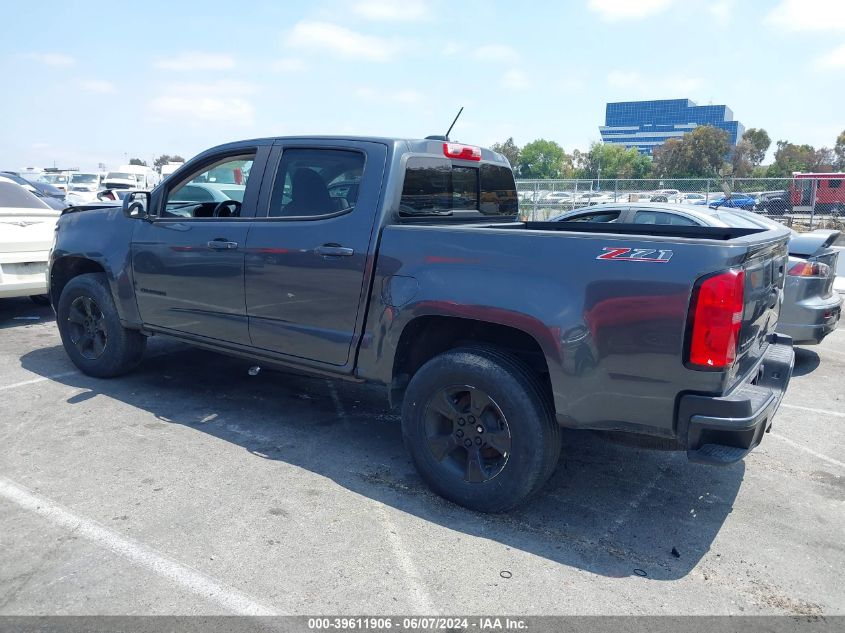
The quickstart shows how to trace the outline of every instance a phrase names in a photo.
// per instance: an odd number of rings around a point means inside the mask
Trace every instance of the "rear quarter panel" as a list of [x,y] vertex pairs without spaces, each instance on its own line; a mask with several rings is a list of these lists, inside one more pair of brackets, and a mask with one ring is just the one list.
[[[748,251],[746,245],[719,241],[569,233],[521,229],[427,226],[389,226],[384,229],[376,263],[372,298],[359,357],[359,372],[363,377],[389,384],[392,378],[393,358],[403,328],[417,317],[428,315],[450,316],[508,325],[528,333],[540,344],[548,365],[557,414],[562,423],[575,427],[637,430],[669,436],[673,433],[675,405],[679,392],[723,393],[730,378],[723,373],[693,371],[683,365],[683,350],[689,303],[694,281],[702,275],[743,263]],[[673,251],[667,263],[598,260],[605,247],[657,248]],[[390,306],[385,299],[394,285],[405,297],[402,304]]]

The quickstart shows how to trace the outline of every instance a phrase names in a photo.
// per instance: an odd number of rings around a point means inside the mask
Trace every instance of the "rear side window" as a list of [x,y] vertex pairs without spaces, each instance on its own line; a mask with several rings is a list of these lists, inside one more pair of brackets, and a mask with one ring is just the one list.
[[269,217],[296,217],[317,218],[353,210],[357,201],[358,191],[365,164],[365,157],[361,152],[348,150],[295,148],[284,150],[279,166],[271,199]]
[[431,157],[411,157],[407,164],[400,206],[400,215],[408,217],[418,216],[457,215],[515,215],[518,210],[518,201],[512,172],[508,168],[491,164],[483,164],[479,167],[455,165],[448,159]]

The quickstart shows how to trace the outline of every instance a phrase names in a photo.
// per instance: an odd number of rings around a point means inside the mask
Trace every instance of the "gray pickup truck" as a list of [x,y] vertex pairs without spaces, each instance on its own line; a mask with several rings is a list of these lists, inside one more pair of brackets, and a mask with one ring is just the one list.
[[561,427],[613,431],[645,436],[686,452],[691,460],[716,464],[734,463],[757,445],[769,427],[790,379],[793,363],[791,339],[775,334],[785,276],[788,230],[520,221],[513,174],[503,155],[436,137],[422,140],[337,137],[255,139],[212,148],[188,162],[151,192],[133,192],[118,206],[74,207],[61,215],[49,268],[49,292],[64,346],[72,361],[87,375],[113,378],[138,364],[148,336],[165,335],[260,364],[384,386],[392,404],[401,408],[404,440],[421,475],[436,492],[464,506],[483,511],[506,511],[538,490],[554,471],[561,449]]

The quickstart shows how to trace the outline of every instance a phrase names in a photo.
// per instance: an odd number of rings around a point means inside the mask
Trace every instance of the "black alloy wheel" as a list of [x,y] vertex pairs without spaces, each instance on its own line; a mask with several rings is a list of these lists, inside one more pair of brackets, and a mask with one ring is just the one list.
[[511,447],[511,434],[506,417],[494,400],[484,391],[476,387],[464,386],[443,387],[427,402],[424,422],[427,445],[434,459],[456,476],[470,483],[482,483],[492,479],[502,472],[509,458]]
[[81,355],[86,359],[95,360],[101,357],[105,351],[108,343],[108,335],[103,312],[93,298],[86,296],[78,296],[71,304],[67,318],[71,341]]

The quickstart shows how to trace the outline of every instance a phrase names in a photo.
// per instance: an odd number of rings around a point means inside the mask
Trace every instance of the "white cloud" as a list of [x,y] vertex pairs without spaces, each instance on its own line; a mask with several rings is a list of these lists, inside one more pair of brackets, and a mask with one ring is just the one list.
[[233,58],[228,55],[195,51],[189,51],[181,54],[169,57],[164,57],[157,59],[154,65],[158,69],[178,71],[200,71],[207,70],[212,71],[229,70],[235,67],[235,62]]
[[75,58],[64,54],[54,53],[30,53],[22,55],[27,59],[30,59],[49,66],[58,67],[68,67],[76,64]]
[[305,69],[305,64],[302,59],[289,57],[279,59],[273,62],[271,65],[272,70],[279,72],[299,72]]
[[367,19],[379,21],[420,21],[429,18],[428,5],[422,0],[362,0],[351,7],[355,13]]
[[287,45],[293,48],[321,52],[327,51],[348,59],[357,59],[382,62],[388,60],[399,51],[399,45],[394,41],[362,34],[352,30],[329,22],[313,21],[301,21],[294,26],[287,37]]
[[671,5],[674,0],[588,0],[587,6],[591,10],[599,13],[602,18],[609,21],[614,21],[632,18],[634,19],[643,18],[663,11]]
[[531,87],[531,81],[525,73],[519,70],[511,69],[504,73],[501,83],[502,87],[508,90],[515,91],[525,90]]
[[700,78],[675,75],[657,76],[650,74],[647,79],[635,71],[612,70],[607,76],[606,81],[609,86],[632,96],[645,96],[651,94],[655,95],[654,98],[664,98],[658,94],[664,92],[675,96],[671,98],[683,98],[696,93],[703,87],[704,83]]
[[[172,84],[166,87],[161,94],[150,101],[147,107],[155,119],[192,124],[213,123],[237,126],[251,125],[254,121],[255,108],[247,97],[257,92],[259,87],[245,82],[223,80],[214,82]],[[232,95],[224,97],[218,95]]]
[[496,62],[511,62],[519,57],[518,53],[512,48],[506,45],[498,44],[492,44],[478,47],[473,53],[474,58],[481,61]]
[[708,12],[719,22],[723,24],[728,23],[734,8],[734,0],[718,0],[711,3],[708,7]]
[[110,94],[116,92],[116,86],[111,82],[105,80],[93,79],[87,79],[80,82],[81,88],[86,91],[98,94]]
[[616,88],[631,88],[641,83],[643,79],[639,73],[631,71],[612,70],[607,77],[607,82],[609,86]]
[[388,102],[403,105],[411,105],[419,103],[422,99],[422,95],[414,90],[406,90],[394,91],[376,90],[371,88],[363,87],[355,90],[355,96],[363,101],[370,102]]
[[150,110],[154,116],[165,119],[195,122],[214,123],[226,123],[236,125],[250,125],[254,119],[254,106],[248,101],[238,97],[224,98],[205,96],[191,96],[163,95],[153,99],[149,104]]
[[845,44],[843,44],[816,59],[814,65],[819,70],[826,70],[845,69]]
[[783,0],[766,16],[766,22],[788,31],[813,31],[834,30],[845,31],[845,3],[841,0]]

